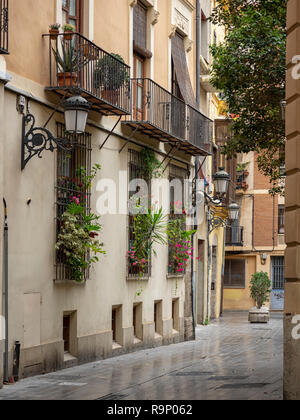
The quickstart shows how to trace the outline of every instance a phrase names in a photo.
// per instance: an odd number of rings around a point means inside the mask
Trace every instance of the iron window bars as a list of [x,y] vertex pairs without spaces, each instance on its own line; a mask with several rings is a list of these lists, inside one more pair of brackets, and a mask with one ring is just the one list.
[[0,0],[0,54],[8,54],[8,14],[9,0]]
[[243,246],[244,242],[244,227],[238,226],[227,226],[226,231],[226,246]]
[[278,256],[280,257],[272,257],[272,265],[271,263],[272,269],[272,288],[276,290],[284,290],[285,286],[285,279],[284,268],[285,264],[284,257]]
[[[151,194],[150,190],[151,186],[151,179],[145,179],[145,173],[143,169],[143,164],[142,157],[141,153],[134,150],[130,149],[128,153],[129,153],[129,182],[138,179],[143,179],[148,183],[149,203],[151,199]],[[129,250],[131,250],[134,245],[134,239],[135,241],[134,232],[134,216],[129,214],[128,236],[128,240]],[[132,264],[129,259],[127,259],[128,263],[128,278],[139,278],[139,267]],[[151,277],[151,254],[148,260],[148,264],[145,265],[143,272],[143,276],[147,277]],[[129,193],[129,199],[138,192],[138,191]]]
[[108,53],[89,40],[79,33],[70,34],[66,35],[62,33],[56,35],[44,34],[43,37],[48,37],[49,41],[49,68],[50,72],[49,85],[46,90],[54,91],[63,96],[70,96],[75,89],[86,99],[92,104],[92,109],[105,115],[126,115],[130,113],[130,87],[129,83],[130,71],[130,67],[127,65],[116,56]]
[[[87,191],[82,181],[82,176],[78,171],[81,167],[85,168],[88,177],[91,173],[91,135],[86,133],[76,137],[75,145],[71,150],[58,149],[57,154],[57,171],[56,194],[56,226],[57,238],[61,225],[62,216],[71,202],[72,197],[79,194],[85,198],[85,206],[87,214],[90,212],[91,192]],[[70,267],[67,263],[65,254],[60,250],[56,252],[56,281],[72,281],[72,272]],[[58,138],[66,138],[72,144],[73,139],[71,135],[66,135],[64,129],[64,125],[58,122],[57,127],[57,134]],[[84,274],[85,280],[89,277],[88,269]]]
[[[178,180],[182,183],[181,198],[182,196],[182,203],[178,203],[177,206],[175,200],[176,195],[173,187],[170,188],[170,210],[169,221],[178,219],[182,220],[182,229],[186,229],[186,216],[184,213],[184,182],[188,177],[188,173],[187,169],[182,168],[175,165],[170,165],[169,174],[169,181]],[[171,245],[169,242],[168,249],[168,275],[179,275],[174,265],[172,265],[172,256],[173,250]],[[181,208],[182,206],[183,214],[176,214],[175,207]],[[187,273],[185,268],[182,274]]]
[[213,122],[197,110],[184,102],[148,78],[131,79],[131,116],[126,118],[125,124],[129,125],[135,128],[138,126],[140,131],[160,141],[169,143],[178,147],[178,150],[182,150],[192,155],[207,155],[211,153],[211,149],[213,134]]

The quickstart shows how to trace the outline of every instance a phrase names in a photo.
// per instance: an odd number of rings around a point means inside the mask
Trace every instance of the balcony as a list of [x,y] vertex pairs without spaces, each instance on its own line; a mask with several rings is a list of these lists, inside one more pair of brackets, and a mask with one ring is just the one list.
[[0,0],[0,54],[8,54],[8,0]]
[[226,229],[226,246],[243,246],[244,242],[244,227],[236,226],[228,226]]
[[63,34],[54,35],[46,34],[42,36],[49,39],[49,62],[50,73],[49,86],[45,88],[48,91],[53,91],[65,98],[73,95],[76,90],[78,92],[91,103],[93,110],[107,116],[114,115],[121,116],[130,114],[130,67],[123,62],[120,57],[108,53],[80,34],[76,33],[67,36]]
[[174,147],[191,155],[200,155],[205,156],[211,154],[211,144],[213,133],[213,122],[198,111],[176,97],[150,79],[131,79],[131,116],[126,118],[123,123],[140,132],[158,140],[169,144]]

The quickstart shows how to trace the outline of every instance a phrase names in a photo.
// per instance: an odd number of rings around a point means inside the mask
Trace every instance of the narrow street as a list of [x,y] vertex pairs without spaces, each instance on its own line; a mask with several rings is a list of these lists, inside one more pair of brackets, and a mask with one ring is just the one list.
[[269,324],[249,325],[246,313],[226,313],[223,318],[206,327],[197,327],[197,341],[148,350],[73,368],[68,370],[24,380],[13,386],[9,386],[0,391],[0,400],[109,400],[253,400],[257,399],[274,400],[282,400],[282,363],[283,355],[282,314],[273,314]]

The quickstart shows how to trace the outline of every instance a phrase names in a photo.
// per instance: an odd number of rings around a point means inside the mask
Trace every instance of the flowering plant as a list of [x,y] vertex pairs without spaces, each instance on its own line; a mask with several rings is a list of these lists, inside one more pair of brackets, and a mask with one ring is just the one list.
[[83,281],[87,269],[94,263],[99,262],[98,254],[105,254],[102,243],[97,239],[102,228],[99,222],[100,217],[87,211],[87,194],[91,187],[93,179],[96,177],[97,171],[101,169],[99,165],[94,165],[91,171],[91,175],[87,175],[86,169],[83,166],[76,171],[77,179],[62,178],[60,181],[61,188],[69,188],[71,184],[73,191],[67,199],[68,203],[67,207],[60,220],[60,224],[57,242],[55,248],[65,256],[66,264],[70,267],[72,280],[79,282]]
[[170,254],[169,257],[169,272],[171,273],[184,274],[187,266],[190,259],[193,259],[193,254],[194,248],[191,239],[193,235],[197,231],[187,231],[183,228],[184,220],[185,219],[179,218],[169,221],[168,227],[169,249]]

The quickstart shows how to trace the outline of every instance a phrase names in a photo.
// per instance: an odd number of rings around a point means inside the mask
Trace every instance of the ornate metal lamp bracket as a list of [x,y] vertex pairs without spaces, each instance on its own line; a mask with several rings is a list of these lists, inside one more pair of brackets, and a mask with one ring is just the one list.
[[[29,113],[23,116],[22,129],[22,144],[21,167],[22,171],[31,159],[36,156],[42,159],[42,153],[44,150],[54,152],[55,149],[60,148],[67,150],[71,149],[67,147],[68,141],[64,139],[59,139],[55,138],[49,130],[44,127],[35,127],[35,117]],[[30,125],[29,129],[26,127]]]
[[226,220],[219,216],[216,216],[214,212],[211,212],[211,217],[210,217],[208,222],[209,224],[209,234],[210,234],[215,230],[219,228],[224,227],[224,229],[227,225],[227,220]]

